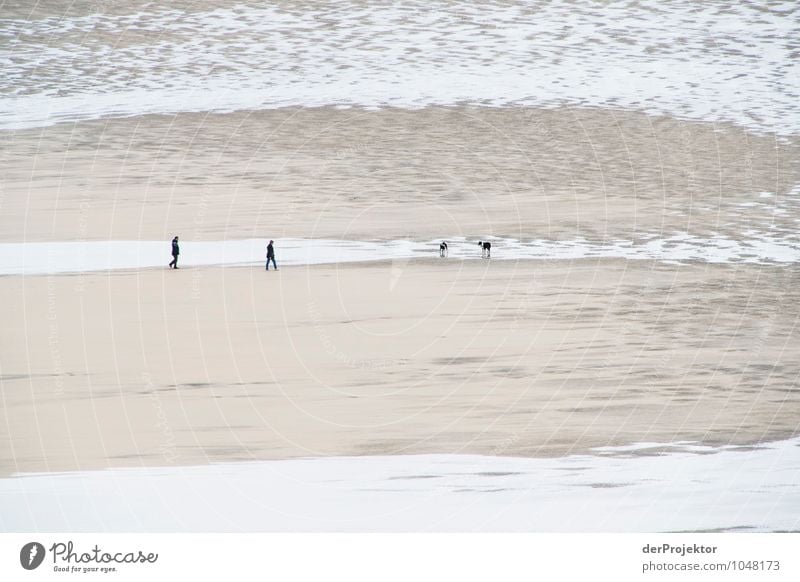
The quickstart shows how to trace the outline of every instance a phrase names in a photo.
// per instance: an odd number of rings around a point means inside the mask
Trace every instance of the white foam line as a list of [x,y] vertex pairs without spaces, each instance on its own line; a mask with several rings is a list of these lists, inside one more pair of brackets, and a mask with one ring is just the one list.
[[[691,261],[714,263],[800,263],[800,243],[753,233],[751,239],[740,241],[720,237],[704,238],[682,233],[665,238],[642,237],[643,243],[620,239],[599,244],[582,239],[558,241],[540,239],[529,241],[492,237],[492,260],[577,260],[595,258],[616,258],[632,260],[656,260],[674,263]],[[0,274],[48,274],[165,267],[171,259],[169,241],[85,241],[81,242],[52,242],[0,243]],[[281,239],[277,244],[277,259],[280,266],[323,264],[437,257],[439,241],[418,242],[401,240],[389,241],[361,241],[306,239]],[[179,266],[224,265],[258,265],[265,261],[266,239],[182,242]],[[449,239],[451,259],[481,259],[481,254],[476,242],[457,237]]]
[[221,464],[208,466],[124,469],[60,474],[25,475],[0,480],[0,496],[3,506],[3,526],[9,531],[190,531],[542,531],[607,532],[725,530],[782,531],[800,528],[800,439],[795,438],[749,450],[733,450],[696,447],[699,453],[640,454],[656,444],[627,447],[612,456],[586,455],[537,459],[448,455],[345,457]]

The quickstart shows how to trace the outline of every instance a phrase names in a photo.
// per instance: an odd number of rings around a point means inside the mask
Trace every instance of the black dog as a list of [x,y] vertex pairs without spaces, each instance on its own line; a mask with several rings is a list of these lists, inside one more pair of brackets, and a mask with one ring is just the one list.
[[439,247],[440,257],[446,257],[448,254],[448,246],[446,242],[447,241],[442,241]]
[[478,244],[481,248],[482,252],[482,257],[486,258],[490,258],[491,254],[491,244],[492,243],[488,242],[479,241]]

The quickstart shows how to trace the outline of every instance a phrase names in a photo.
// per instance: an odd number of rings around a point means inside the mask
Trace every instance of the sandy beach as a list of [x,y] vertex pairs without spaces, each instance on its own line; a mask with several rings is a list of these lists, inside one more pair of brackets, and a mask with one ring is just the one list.
[[600,240],[679,232],[740,237],[747,229],[795,236],[798,198],[788,193],[800,182],[800,149],[794,139],[755,134],[728,124],[693,122],[612,109],[481,108],[461,106],[403,110],[296,108],[225,114],[182,114],[93,121],[0,133],[0,149],[4,166],[1,241],[168,240],[179,233],[184,241],[292,237],[368,240],[501,236]]
[[644,261],[456,261],[432,260],[288,268],[268,273],[259,268],[215,268],[0,278],[0,301],[11,306],[2,333],[3,474],[320,456],[431,453],[471,453],[501,456],[553,456],[584,452],[593,447],[648,442],[696,441],[705,444],[750,444],[797,435],[797,293],[794,267],[703,265],[673,266]]
[[[334,455],[461,453],[528,456],[563,455],[607,445],[692,440],[708,444],[753,443],[797,434],[797,274],[794,265],[675,264],[626,260],[482,261],[398,259],[379,263],[298,267],[267,274],[260,268],[202,268],[0,278],[0,299],[12,308],[2,331],[3,473]],[[614,110],[433,108],[416,111],[390,110],[290,109],[217,115],[186,114],[92,121],[2,134],[6,166],[1,236],[4,241],[168,240],[178,232],[184,241],[245,238],[295,236],[371,240],[497,235],[592,241],[685,233],[743,238],[743,232],[768,233],[790,241],[796,230],[796,198],[791,191],[800,174],[795,142],[718,124],[690,122]]]
[[[205,268],[0,278],[0,299],[12,308],[2,331],[3,473],[233,460],[427,452],[533,456],[570,454],[598,446],[693,440],[708,444],[753,443],[797,434],[797,274],[794,266],[587,260],[485,262],[405,259],[363,264],[298,267],[267,275],[259,268]],[[718,124],[696,123],[611,110],[449,108],[418,110],[289,109],[219,115],[185,114],[87,122],[3,133],[5,169],[2,238],[6,241],[168,240],[178,232],[184,241],[245,238],[294,236],[373,240],[495,235],[602,241],[684,233],[744,240],[755,233],[795,238],[799,157],[795,143]]]

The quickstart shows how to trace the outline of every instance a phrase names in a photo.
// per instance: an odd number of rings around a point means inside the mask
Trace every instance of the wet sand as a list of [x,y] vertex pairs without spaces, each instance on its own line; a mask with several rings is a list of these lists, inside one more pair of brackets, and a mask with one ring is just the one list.
[[748,230],[795,237],[799,197],[789,192],[800,182],[800,149],[793,139],[754,134],[730,125],[684,121],[613,109],[570,109],[429,107],[420,110],[300,108],[218,114],[149,115],[0,133],[0,160],[3,165],[0,241],[169,240],[177,233],[185,241],[287,237],[376,240],[501,236],[520,239],[587,240],[627,239],[684,232],[703,237],[720,235],[737,240]]
[[798,277],[794,266],[694,265],[674,266],[645,261],[448,261],[431,260],[293,268],[267,273],[257,268],[208,268],[0,278],[0,301],[8,308],[0,338],[0,382],[4,417],[0,427],[0,473],[14,473],[336,455],[432,453],[471,453],[504,456],[546,456],[585,452],[591,447],[646,442],[696,441],[707,444],[748,444],[798,435]]

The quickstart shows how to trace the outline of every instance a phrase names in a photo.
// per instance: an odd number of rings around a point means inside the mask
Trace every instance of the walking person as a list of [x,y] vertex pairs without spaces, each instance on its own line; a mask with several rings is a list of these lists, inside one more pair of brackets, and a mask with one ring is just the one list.
[[277,266],[275,260],[275,256],[273,244],[275,242],[271,239],[267,247],[266,265],[266,269],[268,272],[270,261],[271,261],[273,265],[275,270],[277,270]]
[[172,241],[172,250],[171,252],[173,259],[169,264],[170,268],[178,269],[177,263],[178,261],[178,257],[180,252],[179,247],[179,237],[175,236]]

